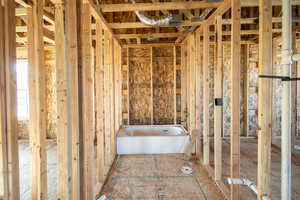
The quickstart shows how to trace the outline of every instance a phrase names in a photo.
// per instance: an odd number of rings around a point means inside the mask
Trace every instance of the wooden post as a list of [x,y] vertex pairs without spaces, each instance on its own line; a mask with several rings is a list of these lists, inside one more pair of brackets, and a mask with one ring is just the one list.
[[78,40],[78,36],[80,31],[78,28],[79,24],[78,23],[81,13],[77,11],[78,7],[78,0],[64,0],[65,10],[65,28],[66,46],[65,44],[66,52],[66,66],[68,70],[69,87],[70,117],[70,124],[71,135],[69,139],[72,143],[71,151],[72,165],[72,172],[71,176],[72,186],[72,200],[80,200],[80,172],[79,143],[80,143],[79,136],[79,95],[78,91],[79,87],[79,82],[78,71],[79,65]]
[[46,115],[45,98],[46,94],[45,85],[46,85],[45,80],[44,53],[43,28],[43,11],[44,5],[43,1],[34,0],[32,8],[27,9],[27,14],[28,20],[27,24],[28,28],[28,53],[29,75],[29,107],[30,117],[29,121],[30,125],[29,132],[29,136],[32,160],[31,161],[31,172],[32,182],[31,191],[32,199],[39,200],[47,199],[47,170],[46,147]]
[[[8,173],[7,175],[8,170],[7,149],[7,131],[6,127],[7,123],[6,108],[6,86],[5,79],[6,81],[5,64],[5,32],[3,28],[1,28],[0,31],[0,95],[1,93],[0,100],[0,197],[3,197],[3,199],[8,199],[9,188]],[[4,24],[4,7],[5,6],[0,3],[0,24]]]
[[250,46],[251,45],[247,44],[245,46],[246,59],[244,67],[245,72],[244,75],[244,129],[244,136],[248,137],[249,135],[249,115],[248,117],[249,111],[248,113],[249,105],[249,74],[248,70],[249,68]]
[[62,2],[55,2],[55,36],[56,68],[57,90],[57,124],[59,132],[57,135],[58,166],[58,183],[57,187],[58,195],[58,199],[71,199],[69,192],[71,185],[69,181],[71,174],[70,170],[72,163],[69,162],[68,156],[68,152],[70,147],[68,137],[70,122],[68,118],[68,113],[70,102],[68,102],[68,94],[69,96],[68,85],[69,87],[67,76],[67,68],[65,60],[65,41],[64,12],[64,8]]
[[[240,80],[241,62],[240,55],[241,51],[240,40],[240,28],[241,4],[240,0],[231,0],[231,14],[232,18],[231,35],[231,83],[232,86],[231,91],[231,157],[231,178],[240,178]],[[240,185],[231,185],[231,200],[240,200]]]
[[195,127],[198,131],[198,135],[199,133],[201,122],[201,100],[200,102],[201,95],[200,97],[201,91],[201,64],[200,39],[200,33],[196,33],[195,35],[196,39],[195,37],[196,46],[195,44],[196,54],[196,69],[195,73],[196,79],[195,85],[196,83],[196,103],[195,107],[196,107],[195,113],[196,117],[196,123]]
[[106,174],[110,165],[111,161],[111,145],[110,140],[111,135],[110,112],[110,93],[109,82],[110,78],[109,77],[109,45],[110,47],[109,41],[110,43],[109,37],[109,33],[106,31],[104,31],[104,80],[104,117],[105,137],[105,174]]
[[111,144],[111,158],[110,163],[112,164],[113,161],[115,157],[116,148],[115,147],[115,131],[116,133],[115,126],[115,108],[114,104],[115,98],[114,94],[115,82],[115,78],[114,73],[115,69],[113,55],[114,57],[114,43],[112,35],[110,35],[109,38],[110,42],[109,57],[109,68],[110,86],[110,90],[109,88],[110,94],[110,122],[111,130],[110,134]]
[[[130,78],[129,75],[130,77],[129,70],[130,65],[129,60],[129,47],[126,48],[127,54],[127,59],[126,57],[127,63],[127,75],[126,79],[127,78],[126,82],[127,84],[127,115],[128,117],[127,121],[128,121],[127,125],[130,125],[130,95],[129,84],[130,86],[129,81]],[[152,81],[151,82],[152,84]]]
[[70,33],[73,27],[69,25],[76,25],[76,15],[72,17],[72,22],[70,22],[70,11],[72,5],[67,1],[65,1],[66,10],[66,14],[64,17],[64,9],[63,2],[59,0],[55,1],[55,31],[56,53],[56,68],[57,72],[56,76],[57,80],[57,107],[58,115],[57,119],[59,134],[57,135],[58,155],[58,199],[79,199],[78,185],[79,175],[77,171],[78,169],[78,132],[78,96],[77,92],[78,88],[78,80],[77,69],[78,65],[77,61],[78,59],[76,46],[70,47],[71,43],[78,40],[73,37],[77,34],[75,29]]
[[[258,194],[257,199],[262,200],[264,196],[270,196],[270,176],[271,170],[270,166],[271,160],[271,148],[272,126],[271,128],[272,120],[272,79],[259,79],[259,91],[258,98],[259,102],[258,109],[258,123],[259,127],[258,138],[258,188]],[[260,18],[259,25],[259,75],[272,75],[272,0],[259,0],[259,20]]]
[[174,44],[173,49],[173,67],[174,71],[173,84],[174,84],[173,89],[174,95],[173,93],[174,105],[174,124],[177,124],[177,116],[176,101],[177,97],[176,99],[177,96],[176,91],[177,88],[176,83],[176,76],[177,72],[176,65],[176,47]]
[[209,147],[210,149],[209,138],[209,98],[210,94],[209,87],[209,40],[209,25],[205,25],[203,28],[203,38],[204,36],[203,43],[203,164],[205,165],[209,165],[210,156],[210,152]]
[[104,92],[104,77],[103,52],[104,54],[103,47],[103,31],[102,26],[98,19],[96,21],[96,56],[95,79],[95,94],[96,96],[95,101],[96,121],[96,125],[97,147],[97,170],[96,174],[98,183],[104,183],[105,178],[104,153],[104,100],[103,102],[104,98],[103,96]]
[[181,122],[184,127],[188,126],[187,125],[187,108],[186,104],[187,88],[186,84],[187,80],[187,68],[186,51],[186,47],[183,43],[183,45],[181,45]]
[[7,162],[5,168],[7,169],[8,183],[8,200],[19,200],[19,169],[18,142],[17,119],[17,106],[16,69],[16,41],[15,34],[16,36],[15,27],[15,1],[3,0],[4,6],[4,23],[1,30],[4,30],[4,43],[5,47],[4,50],[5,74],[6,104],[6,110],[5,114],[6,122],[6,131],[7,153]]
[[154,121],[153,110],[154,110],[153,106],[154,104],[153,100],[154,102],[153,93],[153,47],[150,47],[150,73],[151,73],[150,77],[151,81],[150,86],[151,94],[150,113],[151,111],[151,125],[153,125]]
[[222,176],[222,141],[223,111],[223,105],[216,105],[216,99],[222,99],[223,97],[223,54],[222,33],[222,16],[218,16],[216,17],[217,25],[216,23],[217,37],[217,64],[215,68],[215,72],[214,93],[215,98],[214,113],[214,153],[215,173],[215,179],[216,181],[220,181]]
[[195,34],[191,34],[189,40],[189,58],[188,62],[189,72],[189,82],[188,80],[189,86],[189,131],[192,132],[195,127],[196,118],[195,109],[195,90],[196,86],[195,81],[195,58],[195,54],[196,49],[195,47],[196,43],[195,42]]
[[91,22],[91,11],[89,3],[83,3],[81,17],[82,17],[81,26],[82,63],[82,127],[82,138],[83,152],[82,181],[82,200],[89,200],[94,198],[93,193],[93,174],[94,152],[94,135],[95,131],[94,124],[94,108],[93,104],[94,92],[94,74],[91,51],[92,47]]

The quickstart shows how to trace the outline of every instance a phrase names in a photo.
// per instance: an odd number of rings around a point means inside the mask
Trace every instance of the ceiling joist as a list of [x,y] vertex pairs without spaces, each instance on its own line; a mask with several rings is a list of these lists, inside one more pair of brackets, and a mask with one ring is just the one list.
[[221,2],[211,2],[211,3],[200,1],[191,1],[187,2],[165,2],[145,3],[137,3],[133,5],[134,4],[102,4],[98,6],[100,7],[102,12],[118,12],[137,11],[151,11],[160,10],[158,11],[167,10],[184,10],[197,9],[212,8],[216,8],[221,5]]

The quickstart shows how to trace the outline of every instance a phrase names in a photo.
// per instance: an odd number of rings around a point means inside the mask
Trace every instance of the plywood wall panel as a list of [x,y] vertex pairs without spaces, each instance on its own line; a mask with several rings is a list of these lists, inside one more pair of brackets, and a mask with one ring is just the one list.
[[173,124],[174,122],[174,64],[173,49],[169,47],[154,47],[153,50],[153,112],[154,124]]
[[151,124],[151,82],[151,71],[150,67],[151,65],[150,52],[150,48],[130,48],[129,51],[129,90],[130,94],[129,99],[130,103],[129,108],[129,117],[131,125],[136,125],[140,124],[142,125]]

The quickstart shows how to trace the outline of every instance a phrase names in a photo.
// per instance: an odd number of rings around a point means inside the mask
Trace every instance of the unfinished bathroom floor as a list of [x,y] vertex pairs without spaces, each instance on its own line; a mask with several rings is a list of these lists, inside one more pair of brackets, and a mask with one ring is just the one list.
[[[241,178],[246,178],[256,183],[257,185],[257,139],[241,139]],[[270,180],[271,188],[271,200],[281,200],[281,151],[275,148],[272,148],[271,163],[271,182]],[[292,200],[300,200],[300,168],[299,164],[296,165],[293,161],[292,170]],[[223,181],[226,182],[226,178],[230,177],[230,140],[223,140]],[[256,195],[252,191],[245,187],[241,186],[241,200],[251,200],[256,199]],[[213,164],[213,162],[210,163]]]
[[[115,165],[111,172],[110,176],[102,191],[102,195],[105,194],[109,199],[120,200],[137,200],[135,199],[151,200],[223,200],[223,197],[209,178],[204,169],[199,166],[192,163],[184,161],[182,154],[166,154],[162,155],[123,155],[118,157]],[[191,175],[187,175],[181,172],[182,166],[191,166],[195,172]]]

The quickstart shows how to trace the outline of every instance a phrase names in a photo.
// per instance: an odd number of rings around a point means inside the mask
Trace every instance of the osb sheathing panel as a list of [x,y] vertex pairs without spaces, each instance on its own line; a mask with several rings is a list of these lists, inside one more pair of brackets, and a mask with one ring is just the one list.
[[153,114],[154,124],[173,124],[174,122],[174,63],[174,57],[173,48],[167,47],[154,47],[153,50]]
[[129,104],[130,109],[129,113],[130,123],[131,125],[146,124],[144,125],[151,124],[151,67],[150,48],[129,48],[129,90],[130,96],[129,94],[130,106]]

